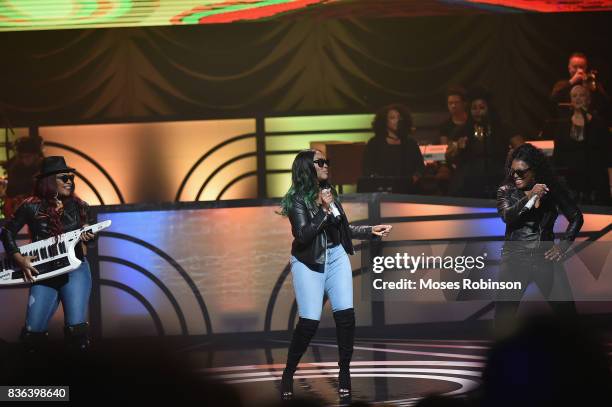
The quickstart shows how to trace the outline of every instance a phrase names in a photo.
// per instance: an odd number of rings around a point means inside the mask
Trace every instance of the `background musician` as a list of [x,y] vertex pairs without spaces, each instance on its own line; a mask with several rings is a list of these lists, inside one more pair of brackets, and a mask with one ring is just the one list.
[[413,128],[413,121],[409,109],[403,105],[396,104],[383,107],[376,114],[372,124],[375,136],[368,141],[364,154],[363,165],[363,177],[390,177],[405,178],[408,184],[416,185],[424,172],[424,162],[422,154],[416,141],[412,138]]
[[446,152],[446,159],[455,169],[449,187],[449,195],[482,198],[494,198],[497,186],[503,177],[503,163],[508,151],[508,132],[492,103],[492,99],[488,92],[481,88],[475,88],[470,95],[470,108],[468,120],[465,126],[456,129]]
[[610,201],[610,192],[608,174],[608,168],[612,166],[610,159],[611,145],[610,135],[603,120],[596,112],[591,109],[591,99],[589,90],[583,85],[575,85],[570,91],[571,105],[571,115],[549,122],[543,131],[544,137],[554,140],[553,162],[558,173],[564,177],[574,200],[581,204],[591,204],[608,205]]
[[610,123],[610,102],[609,97],[601,82],[597,76],[597,71],[589,69],[587,56],[583,53],[579,52],[575,52],[570,55],[568,63],[568,73],[569,79],[558,80],[553,87],[550,97],[559,109],[558,116],[562,117],[571,114],[571,98],[570,93],[572,88],[577,85],[584,85],[591,95],[591,108],[592,112],[596,113]]

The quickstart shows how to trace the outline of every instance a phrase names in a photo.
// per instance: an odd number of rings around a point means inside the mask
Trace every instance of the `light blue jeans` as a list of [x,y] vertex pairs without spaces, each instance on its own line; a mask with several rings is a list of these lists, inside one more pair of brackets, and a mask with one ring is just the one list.
[[348,256],[341,244],[331,249],[327,249],[325,266],[320,265],[318,271],[301,262],[292,255],[290,261],[294,289],[298,307],[299,317],[314,320],[320,320],[323,304],[324,293],[326,293],[331,303],[333,312],[353,308],[352,268]]
[[66,326],[76,325],[87,321],[87,312],[92,283],[90,268],[86,257],[80,266],[74,271],[33,284],[30,289],[26,319],[26,330],[30,332],[46,332],[49,322],[56,311],[61,300],[64,312],[64,321]]

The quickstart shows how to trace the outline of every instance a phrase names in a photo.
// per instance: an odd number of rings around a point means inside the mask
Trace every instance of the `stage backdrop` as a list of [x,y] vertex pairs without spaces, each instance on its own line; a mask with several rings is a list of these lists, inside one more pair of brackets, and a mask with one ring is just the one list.
[[[288,116],[282,117],[256,117],[237,119],[152,122],[139,123],[44,126],[35,129],[45,141],[44,155],[63,155],[70,165],[77,169],[77,193],[91,205],[152,202],[197,201],[275,197],[282,197],[290,187],[292,161],[300,150],[310,148],[312,142],[367,142],[373,135],[371,130],[372,114]],[[442,119],[436,114],[415,113],[416,137],[427,138],[436,134],[436,126]]]

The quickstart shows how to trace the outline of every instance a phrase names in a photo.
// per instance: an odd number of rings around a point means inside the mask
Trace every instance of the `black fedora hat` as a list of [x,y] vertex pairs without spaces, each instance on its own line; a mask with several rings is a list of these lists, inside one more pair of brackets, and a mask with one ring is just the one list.
[[36,177],[40,178],[44,177],[48,175],[60,173],[65,172],[72,172],[76,170],[67,166],[64,157],[60,156],[50,156],[44,158],[42,162],[40,170]]

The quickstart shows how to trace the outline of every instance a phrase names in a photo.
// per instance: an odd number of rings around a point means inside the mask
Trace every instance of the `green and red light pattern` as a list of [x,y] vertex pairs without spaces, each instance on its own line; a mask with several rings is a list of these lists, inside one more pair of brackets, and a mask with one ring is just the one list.
[[171,21],[174,24],[195,24],[218,23],[228,23],[237,21],[266,19],[277,15],[283,13],[300,9],[312,5],[323,3],[329,3],[329,1],[313,0],[269,0],[265,1],[257,0],[241,1],[225,1],[212,5],[199,6],[173,17]]
[[266,19],[314,5],[330,3],[337,0],[0,0],[0,31],[40,30],[51,29],[122,27],[174,25],[191,24],[220,23]]
[[387,17],[411,15],[434,15],[468,10],[498,12],[512,11],[549,12],[612,11],[612,0],[458,0],[454,1],[446,0],[409,0],[403,1],[363,0],[356,2],[349,0],[0,0],[0,31],[43,30],[54,29],[127,27],[227,23],[242,21],[252,21],[275,18],[295,12],[299,15],[325,16],[325,10],[338,10],[341,17]]
[[564,12],[578,12],[601,11],[608,11],[612,10],[612,0],[588,0],[584,1],[570,0],[508,0],[484,0],[474,1],[470,0],[471,3],[505,7],[526,11],[547,13]]

